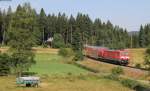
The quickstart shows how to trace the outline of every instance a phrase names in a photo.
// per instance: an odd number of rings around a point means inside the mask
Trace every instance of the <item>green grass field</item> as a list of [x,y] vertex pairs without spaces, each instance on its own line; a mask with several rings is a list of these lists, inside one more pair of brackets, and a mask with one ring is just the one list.
[[36,88],[29,88],[17,86],[15,81],[17,77],[11,76],[0,77],[0,84],[3,84],[1,85],[0,86],[0,91],[134,91],[130,89],[126,87],[125,87],[118,82],[100,77],[98,77],[98,78],[93,75],[90,75],[89,71],[85,70],[81,68],[71,64],[67,64],[63,62],[64,60],[62,57],[57,55],[58,54],[42,53],[37,53],[35,59],[37,63],[31,67],[29,71],[32,72],[36,72],[41,78],[41,80],[40,87]]
[[36,54],[36,55],[35,59],[37,63],[31,67],[30,72],[35,72],[39,74],[40,75],[44,74],[51,75],[55,74],[56,75],[61,75],[70,74],[77,75],[82,74],[86,74],[89,72],[85,70],[74,65],[70,64],[66,64],[62,62],[63,58],[62,57],[57,55],[58,54],[47,54],[41,53],[43,54]]

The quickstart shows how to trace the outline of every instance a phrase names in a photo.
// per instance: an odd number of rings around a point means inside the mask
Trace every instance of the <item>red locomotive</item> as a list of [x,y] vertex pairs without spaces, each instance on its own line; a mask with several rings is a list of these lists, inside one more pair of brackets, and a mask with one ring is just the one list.
[[129,58],[128,51],[124,49],[125,50],[111,50],[105,47],[90,46],[85,46],[84,51],[85,51],[85,55],[93,58],[100,59],[98,58],[104,59],[115,62],[119,63],[121,65],[128,65],[129,61]]

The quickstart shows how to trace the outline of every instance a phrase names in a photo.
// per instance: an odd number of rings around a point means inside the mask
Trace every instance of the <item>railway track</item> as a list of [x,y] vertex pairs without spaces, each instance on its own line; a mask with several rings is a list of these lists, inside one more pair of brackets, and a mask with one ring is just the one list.
[[91,59],[94,61],[102,62],[113,65],[120,66],[126,68],[136,69],[138,70],[145,71],[149,71],[147,69],[134,67],[129,65],[125,66],[118,64],[114,62],[108,62],[108,60],[102,59],[97,59],[90,57],[85,57]]
[[109,63],[103,60],[99,60],[92,58],[86,57],[85,60],[86,61],[80,64],[84,64],[82,65],[89,67],[92,69],[98,70],[100,72],[109,72],[110,73],[112,68],[119,66],[123,68],[124,72],[124,76],[131,77],[132,78],[136,78],[134,79],[145,77],[146,74],[147,76],[148,72],[147,70],[134,67],[130,66],[123,66],[116,64]]
[[144,68],[139,68],[131,66],[122,66],[124,67],[133,68],[131,69],[136,69],[148,72],[148,70]]

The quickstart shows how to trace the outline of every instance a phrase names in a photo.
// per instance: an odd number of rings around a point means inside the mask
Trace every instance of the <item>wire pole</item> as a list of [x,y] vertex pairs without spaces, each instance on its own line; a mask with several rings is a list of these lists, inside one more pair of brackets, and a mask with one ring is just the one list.
[[132,42],[133,38],[132,40],[132,35],[131,33],[130,43],[130,45],[131,43],[130,48],[132,48]]
[[4,45],[5,37],[5,22],[2,29],[3,29],[3,36],[2,45]]
[[44,27],[43,29],[43,45],[44,43]]
[[71,45],[72,43],[72,24],[71,26]]

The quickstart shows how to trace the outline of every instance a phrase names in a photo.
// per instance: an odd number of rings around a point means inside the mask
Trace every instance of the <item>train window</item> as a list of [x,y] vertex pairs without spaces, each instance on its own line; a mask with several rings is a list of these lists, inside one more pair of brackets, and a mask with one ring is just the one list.
[[128,52],[122,52],[122,54],[120,55],[124,56],[128,56]]

